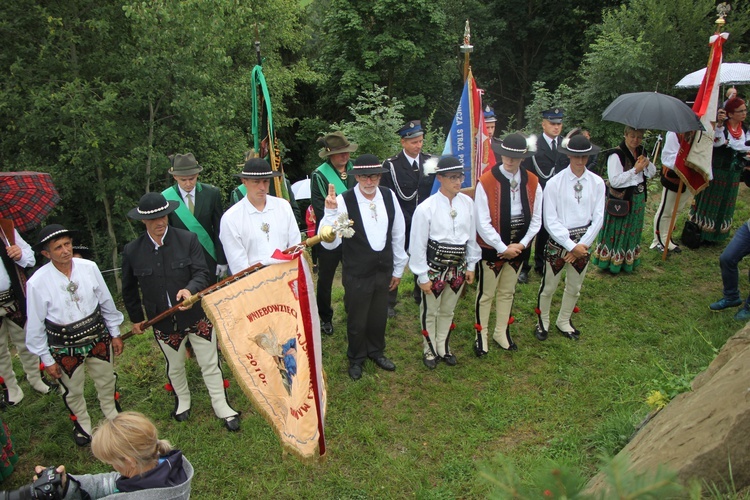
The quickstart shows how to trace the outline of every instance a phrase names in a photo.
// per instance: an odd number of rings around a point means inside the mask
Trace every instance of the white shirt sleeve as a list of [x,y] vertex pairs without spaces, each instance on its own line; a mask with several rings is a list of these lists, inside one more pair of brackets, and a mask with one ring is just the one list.
[[534,237],[539,231],[542,224],[543,202],[543,192],[541,186],[537,183],[534,206],[532,208],[533,212],[527,232],[521,240],[520,242],[526,249]]
[[489,245],[490,245],[500,254],[507,250],[507,246],[499,234],[492,225],[487,196],[482,184],[478,183],[475,190],[475,199],[474,204],[475,208],[476,228],[477,234]]
[[413,215],[410,236],[410,251],[408,263],[410,269],[414,275],[418,277],[418,282],[423,285],[429,281],[428,274],[429,268],[426,255],[430,229],[430,206],[426,202],[417,206]]
[[408,255],[405,250],[405,222],[402,210],[394,192],[388,189],[392,197],[395,210],[395,219],[393,223],[391,232],[393,255],[393,277],[397,278],[401,278],[408,261]]
[[249,267],[249,261],[248,254],[243,245],[241,232],[232,221],[231,215],[235,211],[227,211],[222,217],[220,223],[220,238],[227,261],[231,273],[237,273]]

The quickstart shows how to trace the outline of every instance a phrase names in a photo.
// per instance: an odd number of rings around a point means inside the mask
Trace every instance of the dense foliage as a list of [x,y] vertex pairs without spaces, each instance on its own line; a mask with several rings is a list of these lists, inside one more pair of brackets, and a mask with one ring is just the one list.
[[[462,2],[443,0],[286,0],[239,2],[231,0],[137,1],[116,0],[51,2],[19,0],[0,3],[0,38],[5,49],[0,54],[0,158],[4,169],[50,171],[64,199],[52,219],[83,230],[104,265],[117,268],[118,250],[141,229],[124,216],[146,190],[161,190],[169,183],[167,155],[191,151],[206,168],[201,180],[218,185],[227,195],[236,181],[231,177],[252,142],[249,75],[258,58],[253,42],[260,39],[263,64],[274,106],[274,117],[288,175],[294,180],[303,176],[318,164],[316,138],[339,127],[356,134],[363,151],[385,156],[399,148],[394,129],[399,120],[422,118],[434,131],[429,150],[434,153],[452,116],[460,93],[463,56],[459,51],[466,19],[472,21],[472,68],[487,102],[495,106],[500,122],[497,130],[538,129],[539,110],[551,104],[567,106],[569,118],[565,126],[582,125],[592,130],[594,140],[608,145],[619,133],[619,126],[600,122],[601,110],[620,93],[647,90],[672,93],[675,81],[706,63],[706,40],[714,29],[714,0],[660,2],[656,0],[605,1],[473,0]],[[739,2],[728,18],[727,60],[740,60],[750,45],[750,5]]]

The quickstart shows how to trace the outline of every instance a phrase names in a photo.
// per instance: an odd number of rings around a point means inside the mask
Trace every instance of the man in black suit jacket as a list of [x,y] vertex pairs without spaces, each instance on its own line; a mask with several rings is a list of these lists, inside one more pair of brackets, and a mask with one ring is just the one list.
[[198,177],[203,168],[198,163],[192,153],[174,155],[170,157],[172,165],[169,171],[177,183],[162,192],[166,199],[179,202],[177,210],[169,215],[169,224],[174,227],[187,230],[196,234],[201,245],[210,276],[210,284],[215,283],[217,276],[224,276],[227,272],[227,261],[219,237],[220,220],[223,214],[220,189],[208,184],[198,182]]
[[[163,195],[154,192],[143,195],[138,206],[129,212],[129,218],[143,221],[147,232],[126,245],[123,251],[122,271],[123,299],[136,334],[143,333],[145,320],[144,309],[148,318],[152,318],[207,287],[209,283],[209,275],[201,247],[195,233],[168,226],[168,215],[176,209],[179,202],[166,200]],[[216,337],[212,325],[201,308],[196,306],[153,324],[155,338],[166,359],[168,380],[175,397],[175,408],[172,415],[177,421],[187,420],[190,414],[191,400],[185,371],[186,345],[188,339],[195,353],[217,417],[224,420],[225,425],[231,432],[239,429],[239,414],[228,405],[223,377],[218,357]]]
[[[524,161],[522,166],[537,176],[540,184],[544,189],[547,180],[566,168],[569,164],[569,159],[565,154],[559,153],[558,149],[561,145],[561,136],[564,113],[563,108],[552,108],[542,112],[542,125],[543,133],[538,137],[536,154]],[[541,275],[544,270],[544,249],[549,238],[549,236],[543,225],[535,237],[534,270]],[[518,278],[519,283],[528,283],[528,272],[531,268],[529,258],[523,265]]]
[[[419,120],[414,120],[407,123],[397,131],[401,138],[402,152],[384,161],[383,166],[387,171],[382,176],[380,185],[394,191],[401,207],[406,225],[406,239],[405,246],[408,251],[412,217],[417,205],[430,196],[434,182],[435,174],[425,174],[423,162],[431,156],[422,152],[424,131]],[[394,317],[397,294],[397,289],[389,294],[388,317]],[[415,302],[419,303],[421,299],[421,291],[415,280],[413,295]]]

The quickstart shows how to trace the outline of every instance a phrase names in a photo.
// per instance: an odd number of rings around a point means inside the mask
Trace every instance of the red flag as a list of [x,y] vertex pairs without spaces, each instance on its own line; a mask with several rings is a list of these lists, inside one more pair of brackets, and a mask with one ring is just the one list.
[[675,171],[694,195],[706,188],[712,178],[711,163],[713,144],[713,130],[712,122],[716,120],[719,85],[718,75],[722,60],[723,44],[728,37],[728,33],[714,34],[709,41],[711,49],[705,74],[692,109],[700,118],[706,132],[696,132],[692,141],[685,140],[685,135],[680,136],[680,149],[675,162]]

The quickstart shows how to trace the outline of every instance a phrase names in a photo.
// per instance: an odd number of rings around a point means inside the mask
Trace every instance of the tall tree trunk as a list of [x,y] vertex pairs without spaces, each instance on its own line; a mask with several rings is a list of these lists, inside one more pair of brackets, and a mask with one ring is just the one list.
[[[118,260],[117,237],[113,226],[110,202],[106,192],[103,174],[101,166],[97,163],[96,170],[98,181],[98,185],[102,198],[102,202],[104,206],[107,225],[107,229],[112,245],[112,263],[113,269],[117,269]],[[120,273],[114,272],[118,295],[122,293],[122,285]]]
[[148,142],[147,148],[148,148],[146,167],[145,176],[146,176],[145,191],[146,193],[150,192],[150,178],[152,161],[154,136],[155,120],[155,113],[156,111],[153,102],[149,99],[149,119]]

